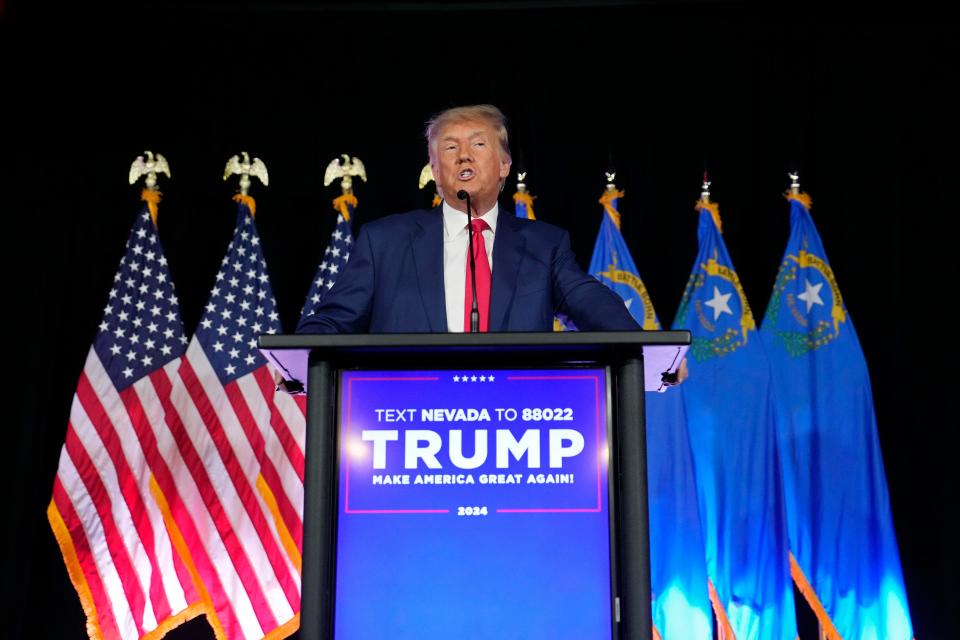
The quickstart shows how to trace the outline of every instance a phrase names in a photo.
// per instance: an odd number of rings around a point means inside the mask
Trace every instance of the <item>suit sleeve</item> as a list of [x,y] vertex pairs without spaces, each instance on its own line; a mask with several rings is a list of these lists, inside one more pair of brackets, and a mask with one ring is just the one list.
[[375,284],[375,265],[371,239],[366,229],[361,229],[346,267],[323,298],[312,316],[302,318],[296,329],[296,333],[348,334],[368,332]]
[[642,329],[626,308],[623,300],[614,292],[598,280],[583,271],[577,263],[571,248],[569,234],[562,230],[562,236],[554,258],[553,269],[553,295],[556,302],[556,311],[569,317],[579,330],[596,331],[639,330]]

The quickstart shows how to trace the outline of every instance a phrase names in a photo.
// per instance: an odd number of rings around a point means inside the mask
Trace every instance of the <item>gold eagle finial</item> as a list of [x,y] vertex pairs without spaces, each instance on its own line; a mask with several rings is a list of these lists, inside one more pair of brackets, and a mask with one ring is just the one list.
[[425,164],[420,173],[419,180],[419,188],[422,189],[431,182],[436,182],[432,170],[431,165],[428,163]]
[[337,178],[341,178],[341,187],[343,194],[348,194],[352,193],[352,177],[358,177],[365,181],[367,180],[365,168],[362,162],[356,157],[351,158],[348,154],[341,154],[341,156],[331,161],[326,168],[324,176],[324,186],[328,186]]
[[157,179],[157,173],[165,173],[169,179],[171,176],[169,166],[163,155],[159,154],[154,154],[147,149],[142,156],[138,156],[131,165],[129,172],[129,184],[133,185],[140,177],[146,175],[145,187],[152,191],[156,191]]
[[251,162],[248,152],[242,151],[241,153],[243,160],[237,155],[232,156],[226,163],[223,179],[226,180],[232,175],[238,174],[241,176],[239,184],[241,195],[247,195],[251,184],[250,175],[257,177],[267,187],[269,183],[267,168],[264,163],[258,158],[254,157]]

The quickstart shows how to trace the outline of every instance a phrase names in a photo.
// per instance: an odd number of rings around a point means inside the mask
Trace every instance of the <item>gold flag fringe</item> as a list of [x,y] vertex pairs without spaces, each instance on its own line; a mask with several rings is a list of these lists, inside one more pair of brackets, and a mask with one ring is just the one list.
[[256,204],[254,198],[248,195],[241,194],[237,194],[233,196],[233,201],[244,204],[249,208],[252,217],[255,218],[256,210]]
[[717,620],[718,636],[718,640],[737,640],[722,603],[720,601],[719,595],[712,581],[708,579],[709,597]]
[[197,612],[206,614],[207,621],[214,633],[216,640],[226,640],[226,634],[216,612],[210,596],[200,576],[188,547],[174,519],[165,495],[152,474],[150,480],[150,492],[159,509],[167,530],[171,543],[186,567],[188,572],[202,602],[196,604]]
[[298,612],[291,619],[264,636],[263,640],[280,640],[288,637],[298,630],[300,626],[300,613]]
[[332,201],[333,207],[336,210],[342,215],[345,221],[350,221],[350,210],[348,205],[356,208],[358,201],[356,197],[351,193],[349,194],[344,194],[336,198]]
[[719,205],[714,202],[699,200],[695,205],[695,210],[699,211],[701,210],[705,210],[709,211],[718,230],[722,233],[722,224],[719,211]]
[[804,597],[816,616],[820,624],[821,632],[821,637],[827,640],[843,640],[815,592],[792,553],[789,554],[791,575],[798,589]]
[[70,579],[80,599],[83,610],[86,616],[86,630],[90,640],[102,640],[103,636],[100,629],[98,616],[91,592],[81,567],[68,528],[52,499],[47,510],[48,521],[61,550]]
[[599,200],[599,203],[602,204],[606,212],[611,218],[618,230],[621,228],[621,215],[613,205],[613,199],[624,197],[625,192],[621,190],[606,190]]
[[513,196],[514,203],[522,203],[525,205],[527,214],[527,219],[534,220],[536,219],[534,214],[533,203],[534,197],[528,193],[516,192]]
[[812,208],[812,200],[810,196],[806,193],[802,192],[796,194],[789,192],[784,194],[786,199],[789,201],[796,201],[800,203],[805,206],[808,210]]
[[152,220],[155,226],[157,225],[158,211],[158,204],[162,198],[162,194],[158,191],[151,190],[144,188],[141,193],[141,200],[146,202],[151,215]]

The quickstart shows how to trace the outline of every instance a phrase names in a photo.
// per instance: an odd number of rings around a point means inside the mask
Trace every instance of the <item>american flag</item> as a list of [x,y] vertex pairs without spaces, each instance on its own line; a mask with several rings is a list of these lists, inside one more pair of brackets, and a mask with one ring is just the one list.
[[199,326],[188,347],[174,384],[167,421],[185,467],[177,470],[179,504],[172,508],[215,613],[211,621],[218,637],[227,639],[278,638],[291,634],[299,626],[303,493],[303,426],[295,404],[288,402],[286,412],[276,409],[273,372],[257,348],[258,335],[278,332],[281,328],[252,212],[253,199],[243,196],[240,202],[235,233],[224,257]]
[[146,205],[135,220],[96,335],[77,385],[47,515],[87,617],[89,638],[126,639],[161,636],[165,631],[206,610],[186,564],[175,549],[179,539],[172,540],[165,523],[171,516],[165,505],[175,491],[168,466],[159,452],[169,439],[162,408],[186,344],[176,296],[151,213]]
[[314,315],[316,308],[325,294],[333,285],[336,279],[345,267],[349,258],[353,240],[350,221],[357,202],[354,196],[341,196],[334,201],[334,205],[339,211],[335,228],[332,233],[323,258],[318,268],[301,313],[301,320],[306,317]]
[[[348,262],[353,241],[351,220],[358,201],[353,194],[344,194],[333,200],[333,206],[338,212],[336,224],[315,275],[301,312],[301,322],[304,318],[314,315],[317,307],[325,294],[332,286]],[[298,428],[305,433],[306,427],[306,396],[302,394],[291,396],[281,392],[276,398],[276,410],[286,416],[297,417]],[[300,413],[295,415],[294,410]]]

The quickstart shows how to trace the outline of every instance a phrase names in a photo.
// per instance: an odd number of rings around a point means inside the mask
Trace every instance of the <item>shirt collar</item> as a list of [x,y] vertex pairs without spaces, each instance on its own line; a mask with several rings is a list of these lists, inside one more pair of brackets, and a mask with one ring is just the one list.
[[[466,214],[455,209],[445,201],[442,204],[443,218],[445,237],[450,238],[466,232]],[[488,225],[493,233],[496,234],[496,229],[499,210],[497,202],[493,207],[487,212],[480,216]]]

